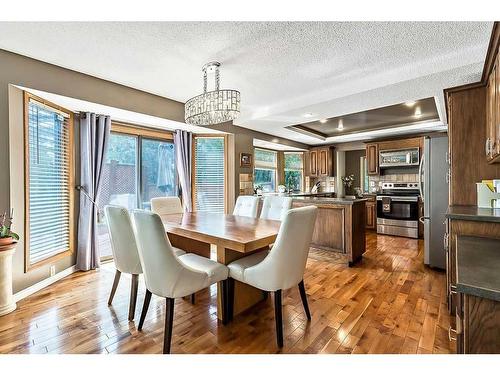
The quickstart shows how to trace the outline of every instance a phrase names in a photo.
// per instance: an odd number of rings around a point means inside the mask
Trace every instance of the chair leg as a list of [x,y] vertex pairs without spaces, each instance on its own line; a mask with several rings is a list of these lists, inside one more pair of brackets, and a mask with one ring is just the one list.
[[276,330],[277,340],[277,344],[279,348],[283,348],[283,334],[282,311],[282,290],[278,290],[274,292],[275,315]]
[[310,311],[309,309],[306,292],[305,293],[305,288],[303,280],[298,284],[298,285],[303,305],[307,319],[309,322],[311,319]]
[[229,321],[228,306],[228,281],[227,279],[220,282],[221,283],[220,287],[221,293],[221,297],[222,317],[222,321],[223,325],[227,325]]
[[228,278],[227,281],[227,321],[229,322],[233,320],[234,312],[234,300],[235,280],[232,278]]
[[150,302],[152,294],[149,290],[146,290],[146,292],[143,307],[139,323],[138,327],[138,331],[141,331],[146,317]]
[[133,322],[134,318],[136,305],[138,287],[139,275],[135,274],[132,274],[131,285],[131,290],[129,307],[129,311],[128,320]]
[[164,337],[163,354],[170,354],[171,342],[173,325],[174,311],[174,305],[175,301],[174,298],[170,298],[166,297],[166,311],[165,322]]
[[191,304],[193,304],[194,306],[195,302],[195,294],[194,292],[191,296]]
[[108,305],[111,305],[119,282],[121,276],[121,272],[118,270],[116,270],[114,280],[110,294],[108,301]]

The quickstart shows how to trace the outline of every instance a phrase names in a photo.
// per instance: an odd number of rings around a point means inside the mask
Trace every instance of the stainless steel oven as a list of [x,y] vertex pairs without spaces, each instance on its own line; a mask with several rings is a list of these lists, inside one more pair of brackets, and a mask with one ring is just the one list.
[[419,200],[418,183],[384,183],[382,193],[377,194],[377,233],[394,235],[414,238],[418,238]]

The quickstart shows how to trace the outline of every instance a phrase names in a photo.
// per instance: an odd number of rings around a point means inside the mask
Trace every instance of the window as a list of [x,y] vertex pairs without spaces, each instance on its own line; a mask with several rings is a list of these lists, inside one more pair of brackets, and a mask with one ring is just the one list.
[[276,191],[277,167],[277,152],[275,151],[260,149],[255,147],[254,152],[254,186],[261,185],[264,192],[272,192]]
[[48,103],[25,92],[25,106],[26,110],[25,127],[25,145],[26,161],[25,170],[26,202],[25,206],[26,214],[26,249],[25,266],[26,270],[37,264],[41,264],[57,255],[61,255],[72,250],[73,230],[72,151],[72,117],[70,112]]
[[219,213],[224,213],[225,207],[225,137],[195,137],[195,161],[194,202],[196,211],[203,211]]
[[111,246],[103,208],[109,204],[123,206],[130,210],[135,208],[150,209],[150,202],[151,198],[163,196],[178,196],[178,187],[175,163],[175,152],[171,134],[163,132],[155,132],[151,130],[123,126],[113,123],[102,176],[102,184],[97,204],[100,210],[98,230],[100,255],[103,260],[112,257]]
[[284,152],[284,173],[285,185],[287,188],[297,192],[298,191],[302,191],[303,185],[303,153],[299,152]]

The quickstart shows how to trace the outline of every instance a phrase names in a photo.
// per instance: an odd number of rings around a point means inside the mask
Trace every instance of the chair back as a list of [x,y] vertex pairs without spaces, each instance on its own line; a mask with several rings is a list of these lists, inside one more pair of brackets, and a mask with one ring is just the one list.
[[238,196],[233,212],[233,215],[244,216],[256,218],[257,217],[258,205],[259,197],[249,196]]
[[261,289],[269,291],[284,290],[296,286],[302,280],[308,256],[310,244],[312,237],[318,209],[314,206],[308,206],[306,207],[294,208],[285,213],[278,235],[272,248],[266,258],[256,266],[249,268],[245,271],[245,277],[251,281],[251,284]]
[[200,285],[207,275],[187,268],[179,262],[178,258],[174,254],[171,244],[166,234],[165,228],[159,215],[145,210],[132,210],[132,225],[136,240],[147,289],[156,295],[165,297],[174,298],[188,294],[183,292],[195,285]]
[[260,218],[264,219],[277,220],[282,220],[286,212],[291,209],[292,205],[292,197],[272,196],[268,196],[264,198],[261,214],[260,213]]
[[108,205],[104,208],[109,233],[112,251],[116,269],[123,273],[136,274],[142,274],[142,269],[136,243],[128,210],[124,207],[112,205]]
[[172,196],[170,197],[157,197],[151,199],[151,211],[161,216],[164,215],[176,214],[180,214],[184,213],[181,202],[179,197]]

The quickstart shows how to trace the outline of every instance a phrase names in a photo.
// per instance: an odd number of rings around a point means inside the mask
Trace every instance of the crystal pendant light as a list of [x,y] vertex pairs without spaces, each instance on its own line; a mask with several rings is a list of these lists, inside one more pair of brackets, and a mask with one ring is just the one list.
[[[188,124],[202,126],[218,124],[236,119],[239,115],[240,111],[240,92],[236,90],[224,89],[219,89],[220,79],[219,68],[221,64],[218,62],[211,62],[204,65],[202,69],[204,82],[203,93],[188,100],[185,105],[185,122]],[[214,72],[215,90],[207,92],[207,75]]]

